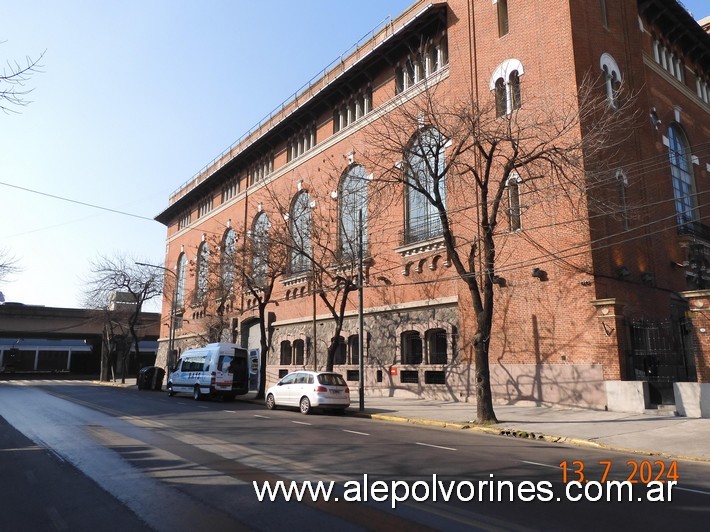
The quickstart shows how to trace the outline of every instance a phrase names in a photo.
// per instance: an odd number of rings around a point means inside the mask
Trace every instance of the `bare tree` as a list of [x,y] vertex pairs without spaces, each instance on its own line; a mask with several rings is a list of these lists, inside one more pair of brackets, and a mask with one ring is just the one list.
[[40,62],[44,55],[43,51],[37,58],[33,59],[27,56],[24,62],[21,62],[8,60],[0,75],[0,109],[6,113],[13,112],[17,112],[16,108],[26,106],[29,102],[26,97],[34,90],[26,87],[26,84],[34,74],[39,73],[41,67]]
[[375,175],[372,185],[382,204],[404,195],[406,218],[404,242],[413,242],[442,237],[449,261],[470,295],[475,322],[472,344],[474,356],[478,422],[496,422],[492,399],[489,363],[489,349],[494,313],[494,287],[498,281],[499,251],[520,217],[519,188],[525,187],[526,207],[536,203],[540,209],[554,209],[557,202],[565,201],[581,223],[586,224],[590,212],[609,208],[604,188],[610,183],[601,162],[612,157],[632,122],[631,100],[610,102],[601,87],[587,79],[576,94],[549,94],[527,99],[521,108],[519,85],[498,88],[485,103],[466,96],[437,94],[436,88],[428,87],[415,99],[404,101],[366,131],[368,151],[364,156]]
[[16,258],[11,255],[5,250],[0,249],[0,282],[2,282],[10,276],[15,273],[19,272],[18,262]]
[[[287,250],[286,274],[293,277],[302,276],[309,279],[311,289],[325,306],[332,318],[333,328],[327,350],[326,371],[333,371],[336,355],[341,343],[340,338],[349,304],[349,296],[358,290],[358,231],[363,231],[363,254],[368,255],[366,226],[367,222],[368,181],[362,166],[353,163],[340,174],[338,168],[330,161],[323,161],[326,166],[311,182],[308,187],[287,195],[271,192],[271,199],[282,227],[280,234],[286,237],[280,245]],[[335,182],[338,193],[336,202],[330,192]],[[280,201],[281,197],[293,198],[288,206]],[[367,256],[366,263],[371,261]]]
[[[241,242],[237,255],[240,259],[234,263],[237,282],[252,303],[251,308],[256,309],[260,333],[260,377],[257,398],[264,398],[268,355],[271,349],[273,333],[270,316],[273,315],[267,310],[273,302],[274,288],[278,279],[282,278],[286,270],[288,251],[283,244],[283,234],[279,232],[279,226],[274,227],[267,213],[263,211],[256,216],[250,229],[244,232],[246,236]],[[251,309],[243,307],[242,312],[247,312]]]
[[207,343],[222,341],[230,320],[230,315],[239,314],[243,316],[255,313],[259,323],[260,335],[260,382],[257,398],[263,398],[265,389],[267,360],[272,338],[268,308],[273,302],[273,290],[278,279],[282,277],[286,263],[287,252],[281,243],[284,239],[275,234],[281,227],[272,228],[271,222],[266,212],[260,210],[250,227],[228,228],[223,235],[206,240],[200,246],[195,267],[195,275],[197,279],[196,290],[193,296],[193,306],[199,306],[203,312],[204,332],[198,334]]
[[125,326],[129,340],[120,351],[122,362],[122,383],[126,380],[129,352],[133,344],[136,356],[140,355],[138,325],[143,306],[148,301],[161,295],[163,288],[163,275],[153,267],[137,265],[135,261],[124,255],[117,255],[111,258],[102,256],[92,263],[91,278],[87,280],[85,291],[86,304],[91,308],[104,310],[110,337],[117,340],[115,325],[119,330]]

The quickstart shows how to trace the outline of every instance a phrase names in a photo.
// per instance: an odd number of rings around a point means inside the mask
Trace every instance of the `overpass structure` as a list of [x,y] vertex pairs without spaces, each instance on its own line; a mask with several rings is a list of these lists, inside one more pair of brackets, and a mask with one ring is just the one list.
[[[106,328],[113,316],[100,310],[50,307],[10,303],[0,304],[0,369],[6,371],[67,371],[80,374],[99,374],[101,366],[102,340]],[[142,365],[150,365],[155,358],[160,322],[160,313],[141,313],[136,327],[141,341],[141,352],[145,347],[145,353],[140,360],[133,360],[133,370]]]

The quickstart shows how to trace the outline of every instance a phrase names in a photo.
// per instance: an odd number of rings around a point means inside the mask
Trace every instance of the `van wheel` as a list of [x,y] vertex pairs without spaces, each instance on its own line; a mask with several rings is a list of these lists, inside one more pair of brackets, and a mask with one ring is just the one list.
[[268,394],[268,395],[265,402],[266,404],[267,409],[271,410],[275,410],[276,408],[275,398],[274,398],[273,394]]
[[199,385],[195,385],[193,392],[193,399],[197,401],[201,400],[202,398],[202,393],[200,388]]
[[303,397],[302,397],[299,404],[301,413],[305,415],[308,415],[311,411],[311,404],[309,398],[305,396]]
[[174,392],[172,383],[168,383],[167,387],[168,395],[171,397],[175,395],[175,392]]

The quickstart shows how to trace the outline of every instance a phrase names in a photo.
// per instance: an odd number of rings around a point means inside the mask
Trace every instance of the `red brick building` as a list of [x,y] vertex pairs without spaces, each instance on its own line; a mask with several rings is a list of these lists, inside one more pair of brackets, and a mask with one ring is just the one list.
[[[554,184],[540,167],[516,170],[507,181],[497,233],[494,291],[495,309],[490,340],[491,377],[495,401],[619,408],[674,402],[685,402],[685,413],[696,413],[710,382],[710,354],[706,330],[710,293],[708,203],[710,186],[710,37],[677,2],[656,0],[560,0],[513,2],[502,0],[450,0],[446,2],[417,2],[240,140],[170,197],[169,206],[155,218],[168,227],[166,265],[176,272],[176,348],[201,344],[221,302],[219,328],[223,339],[259,348],[259,331],[254,297],[236,282],[232,291],[215,298],[209,290],[211,272],[219,271],[232,282],[236,274],[226,259],[245,242],[258,254],[265,230],[290,229],[300,248],[285,250],[285,265],[268,308],[272,341],[268,361],[268,381],[296,368],[322,366],[335,322],[317,292],[329,287],[314,284],[314,266],[306,259],[327,241],[334,258],[327,268],[352,274],[358,220],[353,213],[362,210],[365,249],[364,330],[365,385],[368,394],[405,394],[466,400],[475,394],[471,364],[476,320],[470,294],[443,244],[441,220],[421,198],[404,187],[384,186],[387,173],[428,166],[425,161],[401,157],[377,158],[381,134],[391,143],[402,135],[418,138],[440,134],[425,116],[405,132],[387,128],[392,116],[416,102],[472,102],[489,122],[534,124],[543,102],[557,102],[553,115],[570,100],[573,111],[583,86],[597,91],[610,109],[629,107],[637,113],[633,126],[608,143],[603,164],[584,158],[585,177],[572,194]],[[456,179],[447,179],[441,189],[460,243],[475,241],[481,221],[465,215],[479,200],[474,189],[457,188]],[[354,382],[358,380],[357,297],[352,293],[335,358],[335,368]],[[583,115],[562,136],[583,146],[595,116]],[[264,263],[246,254],[238,258],[251,278],[264,274]],[[450,138],[439,155],[444,162],[456,150],[456,138]],[[170,329],[164,318],[162,353],[164,361]],[[166,297],[162,315],[170,316],[172,297]]]

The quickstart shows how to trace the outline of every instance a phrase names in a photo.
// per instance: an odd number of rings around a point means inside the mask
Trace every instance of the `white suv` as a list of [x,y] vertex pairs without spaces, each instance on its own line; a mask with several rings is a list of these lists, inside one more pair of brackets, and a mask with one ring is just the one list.
[[328,372],[302,371],[296,371],[285,376],[279,382],[268,389],[266,393],[266,405],[268,409],[274,409],[278,406],[289,406],[298,407],[303,414],[309,414],[313,408],[324,408],[333,409],[341,413],[350,405],[350,395],[348,386],[340,374]]

